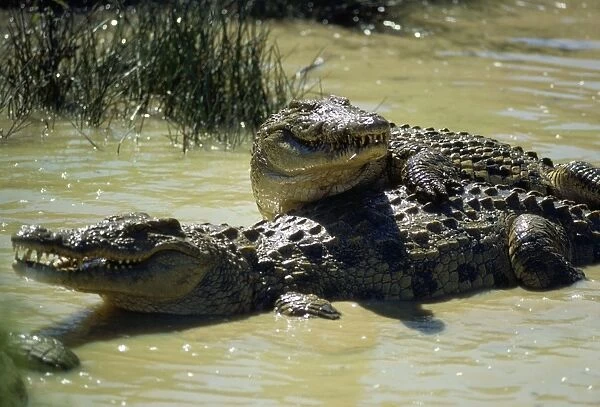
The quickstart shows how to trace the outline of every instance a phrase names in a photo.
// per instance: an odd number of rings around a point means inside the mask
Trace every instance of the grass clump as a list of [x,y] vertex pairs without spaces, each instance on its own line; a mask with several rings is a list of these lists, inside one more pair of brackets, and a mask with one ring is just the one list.
[[0,133],[0,137],[6,138],[27,124],[32,113],[43,112],[45,116],[67,118],[83,135],[88,128],[109,127],[116,121],[131,131],[140,132],[145,118],[151,116],[167,120],[173,130],[172,138],[187,148],[193,144],[218,141],[230,146],[239,144],[271,113],[278,110],[292,98],[300,96],[304,78],[288,78],[281,65],[281,57],[276,46],[268,41],[268,29],[249,15],[245,1],[234,1],[224,7],[223,2],[212,0],[163,2],[141,2],[132,8],[116,2],[85,9],[73,9],[58,1],[49,6],[20,7],[8,11],[9,17],[0,51],[4,63],[0,65],[0,109],[14,125]]

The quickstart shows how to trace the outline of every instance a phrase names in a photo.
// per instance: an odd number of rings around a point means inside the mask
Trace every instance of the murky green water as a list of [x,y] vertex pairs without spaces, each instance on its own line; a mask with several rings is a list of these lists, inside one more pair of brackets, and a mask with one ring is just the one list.
[[[0,146],[0,167],[5,174],[0,181],[0,308],[9,311],[15,329],[26,331],[42,328],[73,343],[84,364],[73,373],[46,375],[28,373],[32,405],[284,405],[482,405],[555,405],[600,403],[600,265],[585,270],[591,280],[546,294],[521,290],[494,291],[414,308],[410,305],[336,303],[345,316],[339,321],[295,320],[268,313],[228,321],[134,315],[104,308],[97,297],[20,279],[12,272],[9,236],[23,223],[43,223],[51,227],[84,225],[116,212],[142,210],[157,216],[172,215],[183,221],[250,224],[259,219],[249,187],[247,148],[232,152],[197,150],[183,156],[177,148],[169,148],[165,129],[155,125],[137,142],[127,141],[116,155],[119,134],[103,139],[101,151],[95,151],[65,122],[47,137],[40,137],[41,129],[32,127]],[[301,23],[273,27],[291,72],[303,66],[320,52],[326,63],[313,72],[321,78],[322,92],[346,95],[365,108],[376,109],[393,121],[478,132],[533,149],[558,161],[581,158],[600,164],[600,4],[592,1],[523,1],[472,12],[461,7],[429,12],[427,18],[442,25],[444,33],[416,38],[357,34],[335,27]]]

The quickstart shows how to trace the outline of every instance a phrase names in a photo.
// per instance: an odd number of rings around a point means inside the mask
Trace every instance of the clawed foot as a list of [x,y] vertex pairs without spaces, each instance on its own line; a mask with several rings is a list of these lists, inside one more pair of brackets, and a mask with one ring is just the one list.
[[402,178],[404,182],[417,196],[419,200],[427,202],[442,202],[448,199],[449,195],[460,189],[460,172],[452,163],[449,158],[439,153],[427,150],[423,150],[415,154],[408,159],[402,173]]
[[275,304],[275,311],[282,314],[290,316],[310,317],[314,316],[332,320],[340,318],[341,314],[340,312],[336,310],[330,302],[315,295],[311,294],[304,294],[296,292],[289,292],[279,297]]
[[78,357],[60,341],[54,338],[41,335],[8,333],[7,349],[9,354],[18,365],[25,367],[42,371],[51,370],[69,370],[79,366],[80,362]]

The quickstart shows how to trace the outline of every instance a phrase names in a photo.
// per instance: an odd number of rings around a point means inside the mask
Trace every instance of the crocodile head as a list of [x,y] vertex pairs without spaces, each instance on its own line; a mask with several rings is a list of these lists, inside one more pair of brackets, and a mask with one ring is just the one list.
[[235,304],[218,303],[211,294],[216,285],[229,283],[229,275],[223,276],[224,251],[212,237],[200,230],[186,231],[175,218],[152,218],[142,212],[108,217],[93,225],[75,229],[51,231],[39,225],[23,226],[11,238],[15,254],[13,267],[17,273],[41,282],[63,286],[79,291],[99,294],[107,302],[119,307],[136,311],[161,312],[188,314],[217,314],[228,313],[230,305],[235,313]]
[[258,131],[254,142],[251,167],[252,186],[259,208],[264,216],[271,217],[275,213],[286,212],[308,202],[346,191],[358,185],[367,184],[375,180],[384,168],[390,134],[390,123],[378,114],[365,111],[351,104],[347,98],[330,96],[325,99],[294,101],[286,108],[268,118]]

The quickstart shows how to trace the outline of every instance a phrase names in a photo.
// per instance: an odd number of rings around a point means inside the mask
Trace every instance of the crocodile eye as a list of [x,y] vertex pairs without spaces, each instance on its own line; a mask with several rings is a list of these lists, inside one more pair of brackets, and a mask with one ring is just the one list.
[[133,223],[126,226],[125,229],[128,235],[147,235],[149,227],[150,226],[146,223]]
[[331,101],[336,103],[342,106],[350,106],[350,101],[348,98],[340,96],[334,95],[330,95],[328,99]]
[[281,130],[282,136],[284,136],[286,138],[296,138],[293,132],[288,128],[284,128]]
[[288,106],[293,109],[297,109],[301,111],[311,111],[315,109],[319,101],[307,99],[305,100],[295,100],[291,102]]
[[167,219],[163,219],[163,223],[171,228],[177,229],[181,229],[181,227],[180,223],[177,219],[173,218],[165,218]]
[[154,232],[158,232],[167,235],[182,235],[183,233],[180,222],[174,218],[164,218],[156,221],[151,221],[149,225],[153,230]]

